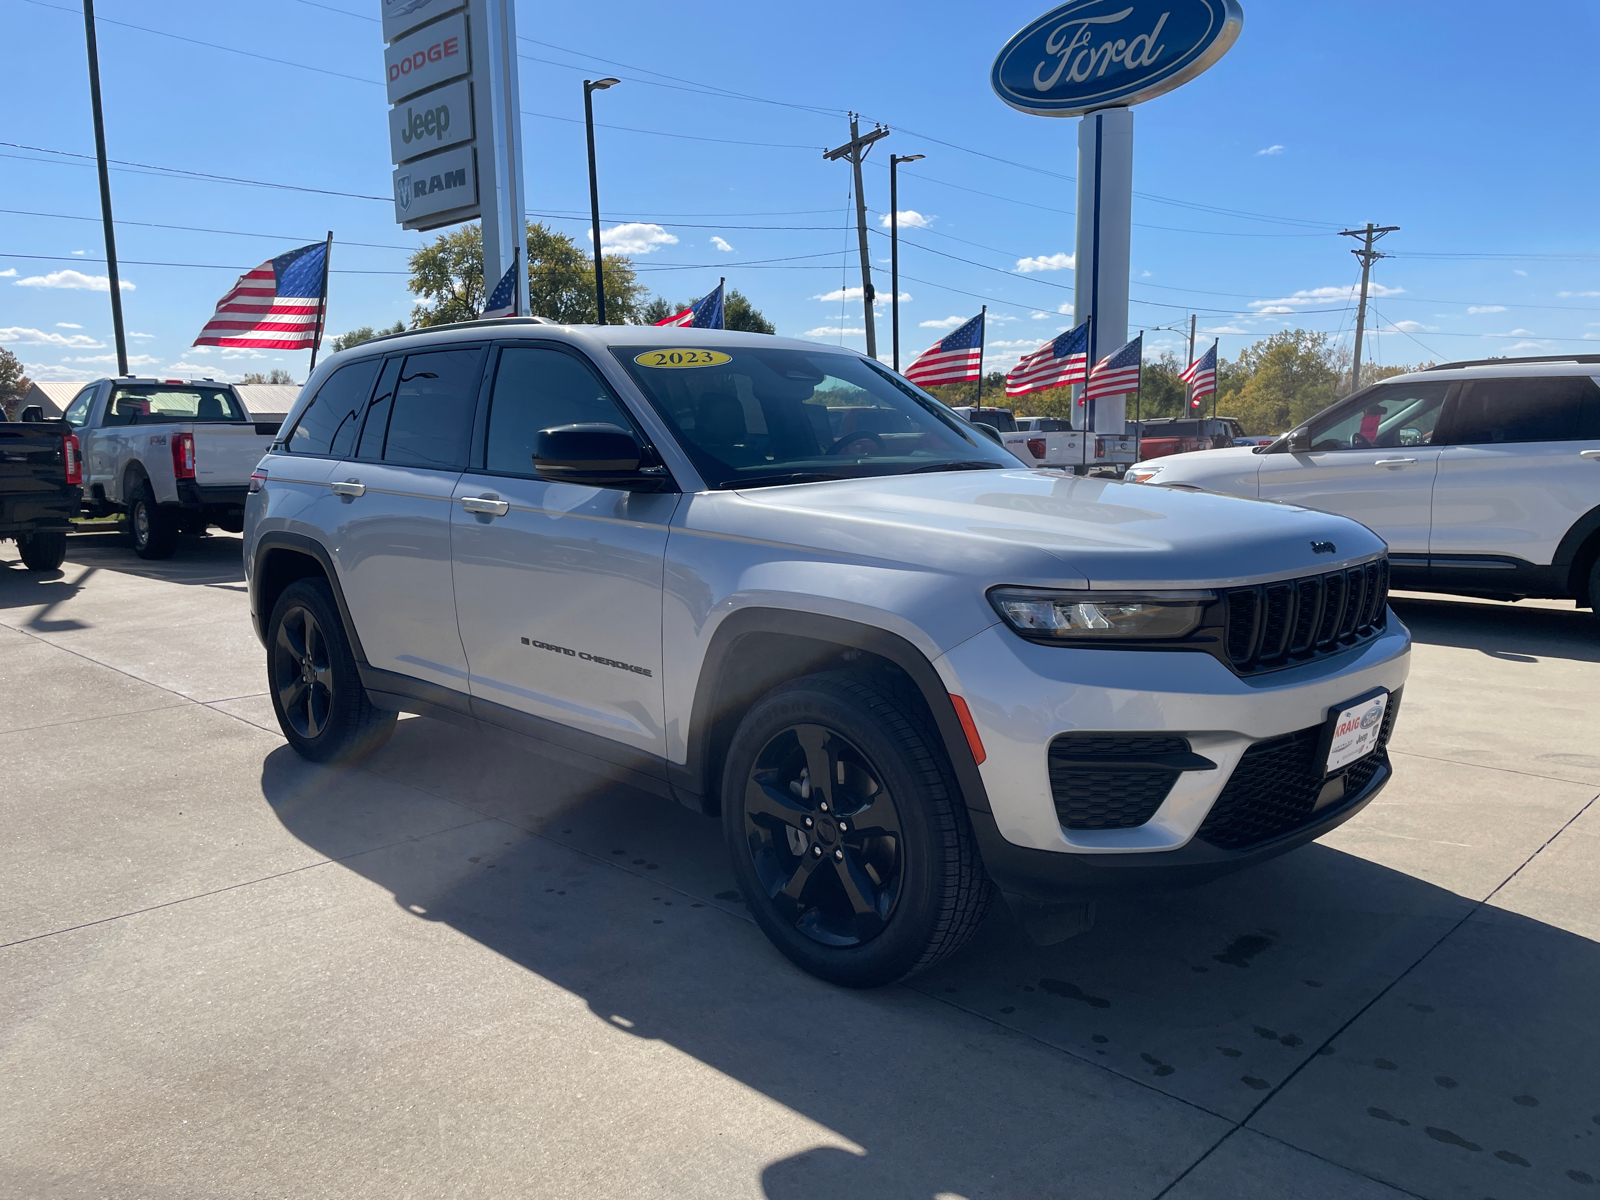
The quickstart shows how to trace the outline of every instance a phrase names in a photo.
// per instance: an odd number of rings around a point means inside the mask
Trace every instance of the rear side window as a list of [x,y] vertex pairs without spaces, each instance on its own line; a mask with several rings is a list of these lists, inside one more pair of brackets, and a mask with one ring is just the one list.
[[1567,441],[1595,435],[1583,428],[1600,424],[1600,411],[1596,407],[1598,387],[1589,377],[1546,377],[1475,380],[1464,384],[1441,425],[1436,443],[1448,445],[1475,445]]
[[64,414],[64,418],[72,427],[77,428],[82,426],[87,422],[89,409],[96,392],[96,385],[91,385],[80,391]]
[[[464,468],[485,351],[483,347],[412,354],[391,362],[361,438],[361,458],[376,458],[394,465],[455,469]],[[397,374],[393,362],[399,361]]]
[[633,424],[605,385],[587,364],[572,354],[546,348],[510,347],[501,352],[489,413],[485,470],[495,474],[533,475],[532,456],[538,431],[556,426],[579,423],[610,423],[633,431]]
[[380,358],[369,358],[340,367],[320,387],[283,446],[289,453],[345,457],[349,455],[381,362]]

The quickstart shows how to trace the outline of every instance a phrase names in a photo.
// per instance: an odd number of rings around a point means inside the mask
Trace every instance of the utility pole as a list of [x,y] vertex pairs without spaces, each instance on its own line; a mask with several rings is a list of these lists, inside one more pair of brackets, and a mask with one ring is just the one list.
[[1191,314],[1188,338],[1188,357],[1187,362],[1192,364],[1194,360],[1194,352],[1196,329],[1196,314]]
[[84,0],[84,12],[93,124],[96,142],[99,183],[113,325],[119,377],[129,374],[113,223],[98,63],[97,44],[93,0]]
[[597,90],[606,90],[620,82],[618,78],[609,77],[597,81],[583,80],[591,207],[594,267],[597,307],[597,323],[604,326],[607,322],[603,277],[603,255],[601,243],[600,222],[592,100],[592,93]]
[[895,371],[900,371],[899,323],[898,244],[898,217],[897,168],[899,164],[923,160],[924,155],[897,156],[891,153],[890,160],[891,269],[892,347],[892,366]]
[[1358,311],[1355,333],[1351,392],[1359,391],[1362,347],[1371,266],[1374,261],[1391,256],[1373,250],[1374,242],[1387,234],[1399,230],[1399,226],[1379,227],[1368,221],[1364,229],[1340,231],[1340,235],[1363,239],[1363,248],[1350,251],[1363,263]]
[[872,132],[863,137],[859,132],[859,114],[849,113],[852,138],[849,143],[824,153],[823,158],[828,161],[847,160],[853,165],[864,309],[867,357],[876,359],[877,355],[873,306],[876,294],[871,281],[865,201],[863,195],[861,165],[872,144],[889,135],[890,129],[877,124]]

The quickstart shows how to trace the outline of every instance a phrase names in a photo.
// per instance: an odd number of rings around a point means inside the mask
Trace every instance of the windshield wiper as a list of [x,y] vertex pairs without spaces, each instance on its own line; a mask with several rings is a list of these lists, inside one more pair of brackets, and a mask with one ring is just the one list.
[[848,477],[836,474],[800,471],[729,479],[716,486],[723,490],[736,490],[741,488],[840,480]]
[[970,460],[945,463],[937,463],[919,467],[905,473],[909,474],[926,473],[942,471],[1007,469],[1004,465],[982,460]]

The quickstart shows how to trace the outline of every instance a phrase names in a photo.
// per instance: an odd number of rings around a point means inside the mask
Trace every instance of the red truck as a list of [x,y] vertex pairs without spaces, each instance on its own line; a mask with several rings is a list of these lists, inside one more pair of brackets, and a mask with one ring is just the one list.
[[1140,435],[1139,457],[1142,461],[1186,452],[1229,447],[1234,444],[1234,439],[1245,436],[1241,424],[1235,418],[1152,418],[1139,423]]

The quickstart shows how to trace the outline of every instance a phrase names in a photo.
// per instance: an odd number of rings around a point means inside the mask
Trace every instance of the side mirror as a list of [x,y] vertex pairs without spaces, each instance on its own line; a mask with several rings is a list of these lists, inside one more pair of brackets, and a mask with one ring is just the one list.
[[632,433],[616,425],[604,423],[586,423],[547,428],[538,433],[532,458],[536,476],[546,481],[640,491],[656,490],[667,480],[667,473],[663,467],[641,467],[642,449]]
[[1290,431],[1287,440],[1287,447],[1290,453],[1302,453],[1309,452],[1312,448],[1311,434],[1308,429],[1303,427]]

